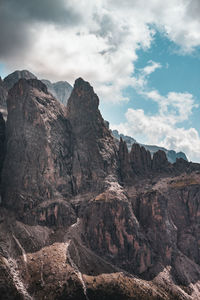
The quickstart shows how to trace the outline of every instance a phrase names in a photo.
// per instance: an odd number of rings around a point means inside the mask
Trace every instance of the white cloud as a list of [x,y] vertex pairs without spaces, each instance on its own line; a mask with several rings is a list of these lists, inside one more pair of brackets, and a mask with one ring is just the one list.
[[[128,86],[134,72],[134,63],[137,59],[136,51],[140,48],[149,48],[153,39],[154,31],[150,24],[160,30],[181,47],[183,52],[191,52],[194,47],[200,45],[200,28],[199,15],[196,13],[199,8],[198,1],[194,0],[170,0],[166,1],[156,0],[125,0],[122,5],[121,1],[117,0],[104,0],[100,1],[82,0],[75,0],[71,1],[63,0],[66,4],[68,15],[71,10],[71,15],[75,16],[71,26],[69,22],[64,23],[63,16],[61,22],[59,22],[58,16],[54,17],[54,22],[50,22],[50,18],[52,13],[45,17],[45,22],[42,22],[42,13],[39,18],[26,25],[26,32],[29,32],[29,45],[22,51],[14,51],[7,58],[6,62],[8,69],[27,68],[36,73],[40,78],[44,77],[56,80],[67,80],[72,83],[77,77],[81,76],[92,83],[102,99],[105,101],[112,101],[116,102],[127,100],[122,94],[122,90]],[[154,68],[160,68],[159,64],[157,65],[150,64],[144,71],[147,75],[151,73]],[[30,37],[32,37],[32,42],[30,42]]]
[[176,126],[171,120],[170,116],[164,118],[159,115],[151,116],[145,115],[144,111],[140,109],[138,110],[128,109],[126,116],[127,121],[118,125],[113,125],[112,128],[117,130],[122,133],[132,136],[140,141],[144,140],[146,144],[149,144],[162,146],[168,149],[172,149],[176,151],[184,151],[190,160],[200,162],[199,154],[200,152],[200,137],[196,129],[194,128],[187,129],[174,127]]
[[[15,31],[19,41],[26,41],[24,36],[19,39],[20,32],[28,36],[26,48],[23,42],[21,48],[10,47],[6,56],[4,50],[4,62],[9,70],[27,68],[41,78],[48,78],[54,80],[66,80],[73,83],[76,78],[80,76],[91,82],[97,93],[103,101],[120,102],[129,100],[122,93],[125,88],[132,86],[144,97],[158,103],[158,113],[154,116],[146,116],[142,110],[129,109],[127,113],[127,123],[118,125],[122,132],[136,136],[145,132],[147,140],[151,143],[155,142],[179,150],[184,150],[191,158],[196,157],[199,150],[199,136],[195,129],[175,128],[189,118],[195,105],[194,97],[188,93],[179,93],[171,92],[166,95],[161,95],[158,90],[148,88],[148,76],[157,69],[162,67],[159,63],[151,61],[136,77],[134,66],[137,56],[137,50],[141,48],[148,49],[151,45],[156,30],[158,30],[172,41],[178,45],[182,54],[191,53],[195,47],[200,46],[200,4],[199,0],[170,0],[166,1],[158,0],[126,0],[122,1],[116,0],[75,0],[71,1],[63,0],[60,4],[65,2],[67,14],[59,20],[60,13],[48,13],[48,7],[42,10],[45,16],[41,12],[38,19],[33,15],[30,21],[24,20],[19,22],[24,10],[16,9],[17,18],[13,19],[20,24],[20,30]],[[9,0],[13,3],[26,3],[22,0],[17,2]],[[196,144],[192,143],[192,137],[195,137]],[[8,27],[1,26],[1,31]],[[55,7],[53,2],[51,0],[51,7]],[[15,11],[10,15],[15,17]],[[58,11],[63,10],[60,5]],[[3,36],[8,37],[5,31]],[[24,25],[26,30],[21,30]],[[2,42],[0,49],[4,47]],[[29,15],[31,11],[29,6]]]
[[140,141],[145,141],[145,143],[159,145],[177,151],[184,151],[190,160],[196,161],[200,161],[200,136],[195,128],[186,129],[178,126],[182,122],[187,121],[191,115],[193,109],[197,107],[193,95],[189,93],[182,93],[170,92],[165,96],[161,95],[157,90],[149,90],[147,76],[162,66],[155,62],[151,61],[149,65],[140,70],[138,77],[133,80],[132,85],[141,95],[158,104],[158,112],[154,115],[146,115],[143,109],[135,109],[129,108],[126,113],[126,122],[118,125],[111,125],[112,129],[116,129],[121,133],[132,136]]
[[146,144],[153,144],[162,146],[177,151],[184,151],[190,160],[196,161],[200,161],[200,138],[196,129],[192,128],[186,129],[180,126],[182,122],[187,121],[190,117],[194,108],[198,107],[192,94],[186,93],[169,92],[166,96],[161,95],[158,90],[148,88],[148,76],[162,66],[160,64],[150,60],[147,66],[140,70],[139,74],[134,78],[132,78],[132,85],[136,90],[137,92],[148,100],[155,102],[158,107],[157,113],[153,115],[148,115],[141,109],[137,109],[129,108],[126,113],[126,122],[115,125],[111,125],[111,129],[116,129],[121,133],[132,136],[140,142],[144,140]]

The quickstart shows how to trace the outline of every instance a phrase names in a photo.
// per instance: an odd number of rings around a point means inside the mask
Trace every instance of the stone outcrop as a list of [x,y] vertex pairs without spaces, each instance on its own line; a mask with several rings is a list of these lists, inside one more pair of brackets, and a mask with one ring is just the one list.
[[145,174],[149,172],[151,169],[151,156],[149,151],[146,151],[146,149],[138,144],[133,144],[131,149],[130,156],[130,161],[133,172],[137,175]]
[[8,118],[6,126],[6,154],[4,167],[2,173],[2,200],[5,206],[18,211],[18,216],[23,217],[25,212],[27,213],[32,210],[43,201],[60,199],[70,196],[73,192],[73,184],[71,174],[72,147],[70,125],[66,119],[64,111],[62,107],[56,99],[52,95],[48,94],[46,86],[40,81],[34,79],[28,80],[22,79],[9,91],[8,102]]
[[153,259],[152,252],[147,241],[141,231],[138,222],[125,195],[121,192],[119,188],[115,187],[99,195],[94,199],[89,202],[83,216],[84,230],[84,239],[86,243],[93,251],[114,264],[132,273],[133,272],[138,275],[144,273],[151,265],[152,267]]
[[88,190],[95,190],[100,191],[103,187],[105,178],[110,175],[117,176],[117,150],[113,138],[102,117],[98,108],[99,104],[98,96],[94,93],[93,89],[88,82],[86,82],[80,78],[75,81],[74,89],[68,101],[67,112],[67,117],[72,127],[72,131],[75,138],[74,143],[73,170],[72,170],[76,183],[76,188],[77,192]]
[[123,138],[120,138],[119,149],[119,164],[120,170],[121,180],[126,182],[128,183],[133,181],[134,175],[131,167],[130,158],[126,142],[121,139]]
[[165,152],[161,150],[157,151],[153,156],[152,165],[152,170],[155,172],[165,171],[167,172],[170,167],[170,164],[167,159]]

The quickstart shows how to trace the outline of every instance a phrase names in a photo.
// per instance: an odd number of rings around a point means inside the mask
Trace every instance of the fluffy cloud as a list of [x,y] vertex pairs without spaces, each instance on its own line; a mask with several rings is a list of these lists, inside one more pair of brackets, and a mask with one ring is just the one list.
[[[175,149],[187,149],[186,153],[193,159],[199,150],[199,137],[195,129],[186,130],[182,128],[175,129],[183,121],[188,119],[195,106],[193,96],[188,93],[177,93],[171,92],[164,96],[160,95],[159,91],[148,89],[148,76],[162,65],[158,63],[150,61],[137,77],[134,68],[134,64],[137,59],[137,50],[141,48],[148,49],[153,41],[156,30],[158,30],[177,45],[181,54],[190,53],[200,44],[200,24],[199,19],[200,7],[199,0],[170,0],[166,1],[158,0],[123,0],[123,6],[120,0],[56,0],[31,1],[23,0],[0,0],[0,34],[1,38],[0,51],[0,59],[5,65],[9,72],[18,69],[27,68],[41,78],[48,78],[54,80],[66,80],[73,83],[76,78],[80,76],[91,82],[99,96],[104,101],[121,102],[130,100],[122,94],[124,89],[131,85],[144,97],[158,104],[158,114],[154,116],[146,116],[142,110],[129,109],[127,113],[127,124],[120,125],[124,132],[135,135],[142,133],[146,130],[146,136],[151,143],[154,141]],[[195,136],[197,150],[191,150],[188,145],[192,136]],[[133,122],[132,118],[138,120]]]
[[114,129],[118,129],[119,132],[132,136],[139,140],[143,140],[146,143],[158,145],[178,151],[184,151],[190,160],[199,161],[200,145],[200,138],[196,128],[185,129],[179,126],[181,123],[188,120],[192,113],[193,109],[197,107],[193,95],[189,93],[180,93],[170,92],[165,96],[161,95],[157,90],[149,90],[147,77],[158,68],[162,66],[156,62],[150,61],[148,66],[141,70],[138,76],[133,80],[132,85],[137,91],[147,99],[156,103],[158,107],[158,112],[154,115],[146,115],[142,109],[135,109],[129,108],[126,113],[126,122],[110,126]]
[[[96,1],[88,0],[57,0],[31,1],[21,0],[17,1],[11,0],[1,0],[0,5],[0,34],[1,38],[0,53],[0,60],[4,61],[9,71],[19,68],[28,68],[39,76],[57,80],[67,80],[72,83],[76,77],[81,76],[92,82],[102,99],[114,102],[128,100],[122,96],[122,90],[128,86],[134,72],[134,63],[137,59],[136,49],[150,47],[154,34],[153,27],[162,32],[181,47],[183,52],[190,52],[196,46],[200,45],[200,36],[199,8],[198,0],[170,0],[166,2],[159,0],[125,0],[122,5],[120,0],[101,0]],[[152,72],[148,68],[143,72]]]
[[187,129],[175,127],[176,123],[171,122],[171,116],[164,118],[160,115],[152,116],[145,115],[144,111],[140,110],[128,109],[126,114],[127,122],[118,125],[112,126],[125,134],[133,136],[137,139],[137,137],[144,140],[148,144],[160,145],[169,149],[173,149],[177,151],[184,151],[187,155],[189,159],[195,161],[199,161],[200,145],[200,138],[198,133],[196,129],[194,128]]

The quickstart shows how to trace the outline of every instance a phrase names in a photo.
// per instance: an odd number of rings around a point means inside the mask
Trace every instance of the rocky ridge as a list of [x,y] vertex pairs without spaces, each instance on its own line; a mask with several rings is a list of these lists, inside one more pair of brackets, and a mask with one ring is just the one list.
[[121,139],[118,148],[98,108],[100,101],[89,83],[80,78],[75,81],[74,87],[66,107],[59,103],[48,90],[45,84],[34,78],[18,80],[7,94],[8,117],[6,122],[1,118],[0,125],[1,206],[0,211],[0,294],[3,299],[47,299],[73,299],[199,299],[200,259],[199,245],[200,239],[200,165],[179,159],[173,164],[169,163],[164,152],[160,150],[151,157],[150,151],[135,143],[129,153],[126,142]]
[[[139,145],[143,147],[150,152],[151,156],[153,156],[153,154],[160,150],[166,153],[167,158],[170,163],[175,163],[176,161],[176,159],[180,159],[181,158],[187,161],[188,161],[187,157],[186,157],[185,153],[181,152],[177,152],[173,150],[169,150],[163,147],[158,147],[160,146],[142,144],[138,143]],[[116,130],[112,130],[112,133],[116,140],[115,140],[117,145],[119,145],[120,138],[121,138],[126,142],[128,150],[129,150],[130,153],[133,144],[138,142],[133,138],[122,134],[121,134]]]

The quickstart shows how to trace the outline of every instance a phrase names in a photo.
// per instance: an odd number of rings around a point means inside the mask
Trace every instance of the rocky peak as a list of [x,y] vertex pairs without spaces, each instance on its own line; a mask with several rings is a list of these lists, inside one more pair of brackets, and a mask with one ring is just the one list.
[[14,86],[14,85],[18,80],[23,78],[28,80],[29,79],[37,79],[37,77],[33,74],[27,70],[24,70],[20,71],[18,70],[10,74],[6,77],[4,79],[4,85],[7,90],[8,90]]
[[95,113],[100,114],[98,110],[99,102],[98,96],[94,93],[93,87],[87,82],[82,79],[83,78],[78,78],[75,82],[73,91],[72,92],[71,96],[68,101],[68,106],[69,116],[73,115],[73,113],[78,111],[85,115],[85,114],[90,113],[90,118],[91,116],[92,118],[91,113]]
[[67,110],[67,115],[75,131],[83,136],[84,134],[84,138],[88,137],[88,139],[92,133],[95,141],[98,137],[103,137],[105,134],[110,136],[109,130],[107,128],[98,108],[99,104],[99,100],[92,87],[89,83],[85,81],[81,78],[80,78],[75,81],[74,88],[68,101]]
[[126,142],[127,141],[123,141],[123,140],[120,136],[119,148],[119,152],[118,150],[119,156],[119,162],[121,174],[120,173],[122,181],[127,182],[131,181],[131,177],[133,176],[133,173],[131,169],[130,159],[128,149]]
[[138,175],[147,173],[147,172],[151,170],[151,157],[150,152],[143,147],[136,143],[132,145],[132,146],[130,154],[130,162],[134,173]]
[[152,170],[155,171],[165,171],[169,168],[170,164],[167,159],[166,154],[164,151],[160,150],[158,151],[153,155],[152,166]]
[[[49,209],[46,207],[50,204],[49,211],[57,211],[61,205],[64,212],[68,204],[62,204],[62,199],[67,197],[73,193],[73,184],[71,176],[72,143],[70,123],[66,120],[64,111],[60,103],[50,94],[48,94],[46,86],[38,80],[34,79],[20,79],[9,92],[7,103],[8,103],[8,118],[6,126],[6,135],[7,145],[5,161],[2,173],[2,178],[3,202],[5,206],[18,211],[18,217],[29,222],[45,222],[45,212]],[[40,206],[44,201],[48,202],[41,208]],[[59,207],[54,203],[59,200]],[[52,217],[55,222],[55,215]]]
[[99,98],[94,92],[92,86],[81,78],[80,78],[75,81],[74,88],[68,101],[67,110],[67,117],[71,124],[73,133],[75,137],[75,147],[73,168],[74,176],[76,180],[78,191],[82,187],[91,189],[91,187],[98,174],[98,184],[102,185],[105,178],[111,174],[116,174],[117,164],[117,150],[112,136],[104,121],[98,108],[99,102]]

